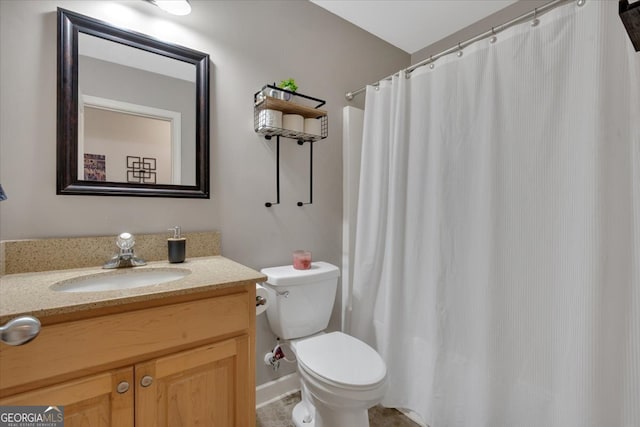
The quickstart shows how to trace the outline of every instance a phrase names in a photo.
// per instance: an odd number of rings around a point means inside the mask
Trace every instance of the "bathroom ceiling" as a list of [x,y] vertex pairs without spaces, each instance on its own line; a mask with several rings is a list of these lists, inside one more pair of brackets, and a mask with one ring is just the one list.
[[512,4],[518,0],[309,0],[319,6],[411,54]]

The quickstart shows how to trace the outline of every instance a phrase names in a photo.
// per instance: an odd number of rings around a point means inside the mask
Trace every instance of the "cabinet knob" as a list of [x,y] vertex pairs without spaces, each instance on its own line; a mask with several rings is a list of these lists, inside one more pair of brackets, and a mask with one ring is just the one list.
[[119,394],[123,394],[125,393],[129,390],[130,386],[128,382],[126,381],[121,381],[117,386],[117,391]]
[[142,387],[146,387],[150,386],[153,382],[153,377],[146,375],[147,376],[143,376],[140,382],[140,383]]

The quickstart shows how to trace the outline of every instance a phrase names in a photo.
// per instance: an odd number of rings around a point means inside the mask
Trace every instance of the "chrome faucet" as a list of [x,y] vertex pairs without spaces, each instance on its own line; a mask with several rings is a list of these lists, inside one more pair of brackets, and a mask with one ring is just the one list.
[[110,269],[126,267],[130,267],[146,265],[146,262],[142,259],[135,256],[133,248],[135,244],[135,240],[133,235],[127,232],[124,232],[119,235],[116,240],[116,245],[120,248],[120,252],[111,258],[108,262],[103,265],[103,269]]

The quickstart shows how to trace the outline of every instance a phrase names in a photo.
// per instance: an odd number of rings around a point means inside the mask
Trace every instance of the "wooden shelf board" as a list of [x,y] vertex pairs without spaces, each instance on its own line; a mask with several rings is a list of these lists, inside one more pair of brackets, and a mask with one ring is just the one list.
[[285,114],[298,114],[306,118],[318,118],[327,115],[327,111],[302,105],[289,101],[282,100],[268,96],[262,101],[256,103],[256,107],[260,109],[271,109],[281,111]]

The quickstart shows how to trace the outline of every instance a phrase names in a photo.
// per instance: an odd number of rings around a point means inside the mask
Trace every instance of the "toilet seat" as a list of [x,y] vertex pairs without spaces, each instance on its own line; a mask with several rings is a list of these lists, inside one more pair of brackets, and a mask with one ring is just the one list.
[[386,380],[386,365],[378,353],[368,345],[356,338],[340,332],[332,332],[300,341],[296,345],[296,355],[299,365],[306,373],[327,384],[339,388],[351,390],[368,390],[376,388]]

